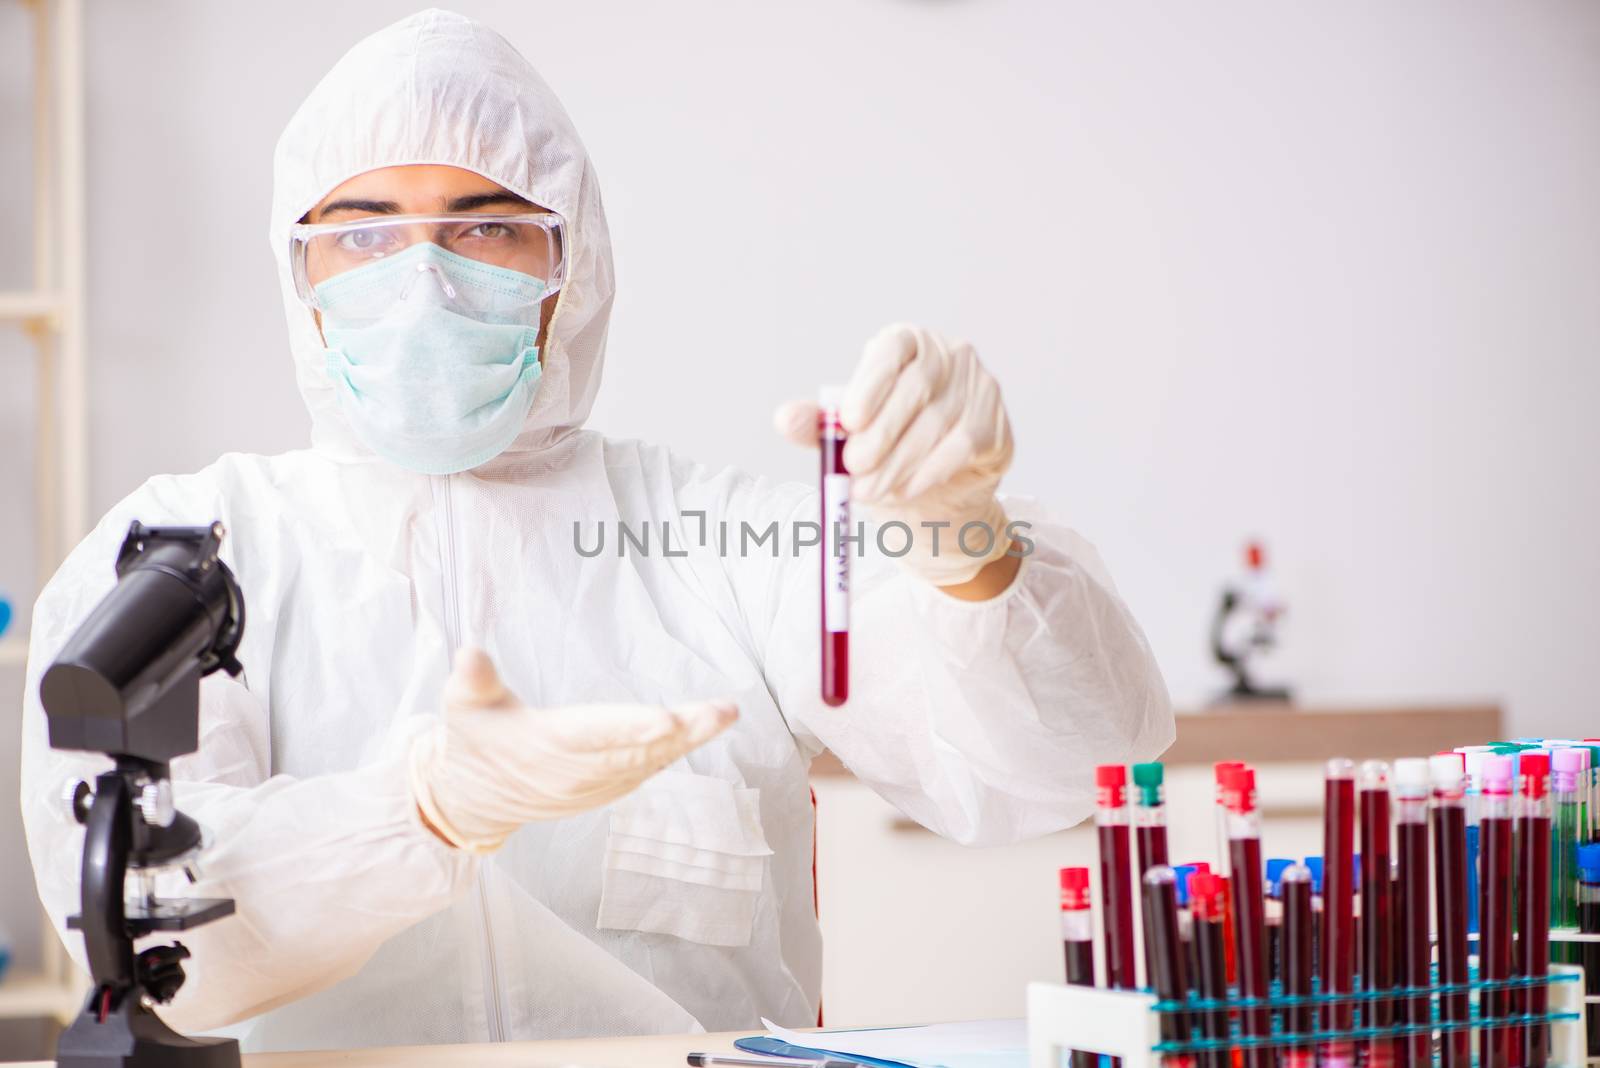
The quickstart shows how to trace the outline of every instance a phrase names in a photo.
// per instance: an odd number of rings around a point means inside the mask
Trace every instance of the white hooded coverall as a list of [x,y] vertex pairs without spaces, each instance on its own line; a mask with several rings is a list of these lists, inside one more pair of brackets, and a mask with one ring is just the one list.
[[[720,553],[695,511],[710,530],[817,520],[813,490],[699,467],[661,448],[581,429],[598,389],[613,290],[611,252],[595,174],[563,108],[527,62],[499,35],[463,17],[430,10],[364,39],[312,91],[277,144],[271,224],[299,387],[313,418],[312,448],[277,456],[228,454],[197,474],[154,477],[110,511],[49,582],[34,610],[23,728],[22,808],[39,890],[56,929],[82,964],[82,938],[63,924],[76,909],[81,832],[59,800],[61,783],[108,767],[105,757],[48,749],[39,676],[114,580],[113,557],[128,524],[226,524],[224,554],[247,598],[243,683],[217,673],[203,682],[200,751],[172,763],[177,803],[215,836],[197,894],[233,896],[237,915],[186,933],[188,983],[161,1015],[182,1031],[229,1029],[249,1051],[749,1028],[762,1016],[796,1027],[816,1021],[822,950],[814,911],[808,761],[825,747],[911,818],[962,843],[1001,843],[1070,826],[1091,810],[1093,764],[1154,758],[1174,736],[1168,697],[1146,642],[1087,542],[1014,499],[1007,506],[1037,544],[1010,590],[987,603],[958,602],[871,552],[854,564],[851,701],[837,710],[819,701],[817,549]],[[567,275],[543,354],[543,377],[520,437],[489,464],[455,476],[416,475],[374,458],[341,420],[311,312],[294,295],[287,228],[342,181],[373,168],[410,163],[447,164],[475,171],[568,220]],[[510,690],[529,706],[736,697],[742,716],[733,728],[604,811],[526,826],[484,861],[449,848],[420,824],[403,769],[405,742],[440,709],[442,685],[459,644],[487,649]],[[655,531],[651,553],[617,554],[617,522]],[[587,548],[604,526],[607,550],[589,558],[575,549],[575,523]],[[683,556],[661,553],[662,524]]]

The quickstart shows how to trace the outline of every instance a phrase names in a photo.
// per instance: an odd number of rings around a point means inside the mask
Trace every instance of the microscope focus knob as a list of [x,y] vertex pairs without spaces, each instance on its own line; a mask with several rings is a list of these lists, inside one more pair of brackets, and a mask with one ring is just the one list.
[[88,819],[91,804],[94,796],[92,789],[88,783],[82,780],[69,780],[62,788],[62,800],[74,820],[80,824],[85,824]]
[[170,780],[164,779],[147,783],[141,789],[136,802],[138,808],[146,823],[152,826],[165,827],[171,826],[177,814],[173,798]]

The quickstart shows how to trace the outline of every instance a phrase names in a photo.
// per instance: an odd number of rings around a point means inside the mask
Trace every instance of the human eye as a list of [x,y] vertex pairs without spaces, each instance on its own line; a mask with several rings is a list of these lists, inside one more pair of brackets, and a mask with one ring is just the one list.
[[512,227],[507,224],[499,222],[486,222],[474,225],[468,228],[461,236],[466,239],[488,241],[503,241],[511,239],[513,235]]
[[380,254],[388,250],[394,243],[393,236],[377,228],[347,230],[335,236],[335,245],[341,252],[371,255]]

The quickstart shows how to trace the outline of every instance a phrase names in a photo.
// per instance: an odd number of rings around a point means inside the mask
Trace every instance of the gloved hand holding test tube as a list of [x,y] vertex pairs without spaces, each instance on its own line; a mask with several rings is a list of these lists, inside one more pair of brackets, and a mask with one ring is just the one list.
[[[949,341],[928,329],[898,324],[887,327],[868,341],[847,386],[824,395],[837,414],[825,416],[823,404],[792,400],[775,411],[774,424],[779,433],[800,446],[822,447],[824,576],[843,574],[847,586],[848,559],[827,562],[834,551],[837,494],[848,486],[843,513],[847,524],[850,499],[867,507],[880,526],[901,523],[910,533],[905,553],[896,557],[897,564],[930,584],[967,599],[986,599],[1009,584],[1021,560],[999,575],[991,589],[963,591],[992,566],[1015,556],[1013,528],[995,491],[1012,458],[1013,438],[997,384],[968,344]],[[834,638],[824,619],[824,644],[836,646],[830,657],[847,646],[847,638]],[[848,689],[831,692],[824,680],[824,701],[842,704]],[[847,665],[836,664],[841,679],[847,679]],[[837,557],[848,557],[848,545],[841,545]]]

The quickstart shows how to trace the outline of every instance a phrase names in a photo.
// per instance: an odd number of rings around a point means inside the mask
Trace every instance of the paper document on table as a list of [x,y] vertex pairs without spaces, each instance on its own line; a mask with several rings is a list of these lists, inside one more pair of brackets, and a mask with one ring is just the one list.
[[772,1036],[793,1044],[840,1054],[898,1062],[916,1068],[1025,1068],[1028,1062],[1027,1019],[992,1020],[907,1027],[813,1032],[792,1032],[762,1019]]

